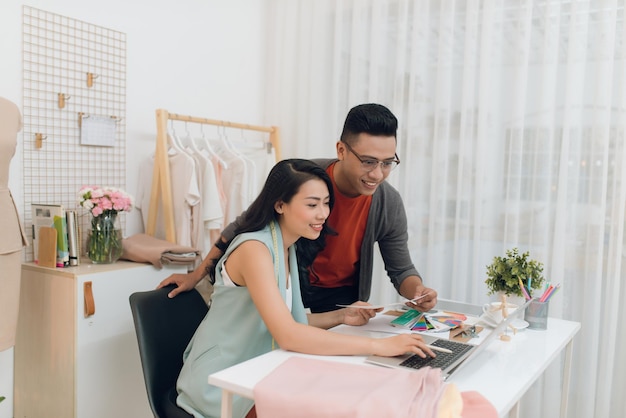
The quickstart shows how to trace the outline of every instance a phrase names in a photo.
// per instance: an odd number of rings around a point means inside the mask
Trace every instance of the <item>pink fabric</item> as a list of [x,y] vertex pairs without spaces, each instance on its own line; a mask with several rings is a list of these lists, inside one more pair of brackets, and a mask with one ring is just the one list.
[[350,364],[300,357],[291,357],[255,386],[254,393],[257,414],[259,418],[303,417],[312,418],[361,418],[408,417],[431,418],[437,417],[439,401],[446,386],[441,377],[440,369],[425,368],[418,371],[405,370]]
[[460,392],[463,400],[462,418],[498,418],[498,414],[494,406],[484,397],[480,393],[473,391]]

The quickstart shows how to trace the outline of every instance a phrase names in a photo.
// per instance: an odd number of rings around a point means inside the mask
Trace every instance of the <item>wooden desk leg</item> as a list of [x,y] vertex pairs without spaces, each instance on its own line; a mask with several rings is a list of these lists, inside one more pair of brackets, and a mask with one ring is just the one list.
[[223,388],[222,393],[221,418],[232,418],[233,410],[233,404],[232,406],[233,398],[233,393]]
[[573,338],[567,345],[565,353],[564,365],[563,378],[561,399],[560,418],[567,418],[567,409],[569,390],[570,377],[572,356],[573,348]]
[[516,402],[512,409],[509,412],[508,418],[517,418],[519,417],[520,401]]

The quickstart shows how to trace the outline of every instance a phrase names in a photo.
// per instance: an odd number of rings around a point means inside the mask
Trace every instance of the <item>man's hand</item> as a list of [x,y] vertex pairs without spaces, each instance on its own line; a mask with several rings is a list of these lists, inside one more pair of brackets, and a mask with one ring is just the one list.
[[168,298],[173,298],[180,293],[193,289],[200,280],[196,279],[193,273],[189,273],[187,274],[173,274],[166,278],[161,281],[157,287],[157,289],[173,284],[178,286],[168,293]]
[[415,291],[415,295],[412,301],[407,302],[406,305],[421,312],[427,312],[434,308],[437,302],[437,292],[433,289],[427,288],[421,284],[417,284]]

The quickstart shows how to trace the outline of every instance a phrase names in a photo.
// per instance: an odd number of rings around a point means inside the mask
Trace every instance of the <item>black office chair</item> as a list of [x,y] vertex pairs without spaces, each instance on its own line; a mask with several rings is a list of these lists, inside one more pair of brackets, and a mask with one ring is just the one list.
[[165,288],[141,292],[136,292],[130,295],[129,300],[135,326],[144,378],[149,402],[155,418],[186,418],[193,417],[176,405],[176,382],[182,366],[182,354],[198,326],[208,311],[208,306],[196,289],[187,292],[183,292],[171,299],[166,296],[175,286],[169,286]]

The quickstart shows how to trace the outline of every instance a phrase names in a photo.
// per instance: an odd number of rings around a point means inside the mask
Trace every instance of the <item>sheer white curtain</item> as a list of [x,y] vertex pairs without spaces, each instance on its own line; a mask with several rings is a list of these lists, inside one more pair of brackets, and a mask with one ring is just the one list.
[[[626,184],[624,135],[626,84],[624,1],[489,0],[268,0],[268,118],[282,127],[285,156],[311,157],[332,156],[347,110],[358,103],[376,102],[388,105],[400,120],[398,153],[403,162],[389,179],[402,193],[410,222],[410,244],[415,264],[429,285],[438,289],[440,297],[482,303],[486,300],[485,271],[494,256],[516,246],[545,264],[545,277],[563,288],[551,301],[550,315],[583,323],[575,345],[568,417],[621,417],[626,407],[626,363],[621,354],[626,350],[625,294],[624,235]],[[520,414],[525,417],[555,417],[559,411],[561,364],[557,361],[523,400]],[[386,301],[396,296],[384,277],[375,289],[377,301]]]

